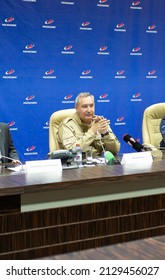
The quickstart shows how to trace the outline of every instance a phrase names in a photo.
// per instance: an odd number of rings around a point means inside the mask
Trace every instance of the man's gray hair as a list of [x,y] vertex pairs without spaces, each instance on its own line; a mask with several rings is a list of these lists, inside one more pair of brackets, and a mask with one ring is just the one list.
[[80,98],[86,97],[90,97],[94,100],[92,101],[95,102],[94,97],[94,96],[88,92],[81,92],[83,93],[79,93],[76,98],[75,101],[75,107],[77,107],[79,103]]

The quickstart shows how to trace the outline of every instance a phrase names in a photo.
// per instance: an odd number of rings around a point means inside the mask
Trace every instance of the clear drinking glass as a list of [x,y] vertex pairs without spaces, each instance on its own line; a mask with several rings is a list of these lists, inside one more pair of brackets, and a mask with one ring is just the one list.
[[92,157],[92,148],[90,145],[88,148],[87,146],[86,155],[86,161],[87,163],[91,163],[93,158]]

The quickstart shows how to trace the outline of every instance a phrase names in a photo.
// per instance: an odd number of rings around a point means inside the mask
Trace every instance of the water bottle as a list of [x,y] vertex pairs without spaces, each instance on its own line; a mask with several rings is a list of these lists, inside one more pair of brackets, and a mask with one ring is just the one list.
[[82,150],[80,146],[80,144],[76,144],[75,151],[76,154],[74,160],[77,164],[78,165],[82,165]]

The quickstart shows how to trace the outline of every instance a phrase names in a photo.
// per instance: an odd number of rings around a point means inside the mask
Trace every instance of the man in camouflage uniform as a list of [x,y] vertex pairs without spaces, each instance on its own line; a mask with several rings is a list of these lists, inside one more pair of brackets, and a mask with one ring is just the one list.
[[112,152],[115,156],[119,152],[120,148],[120,143],[115,135],[109,125],[111,122],[102,116],[97,116],[94,114],[95,108],[94,96],[87,92],[80,93],[76,98],[75,103],[76,113],[71,117],[67,118],[60,124],[57,137],[60,149],[75,149],[76,144],[80,144],[83,154],[87,150],[90,145],[92,148],[92,152],[93,156],[100,156],[103,150]]

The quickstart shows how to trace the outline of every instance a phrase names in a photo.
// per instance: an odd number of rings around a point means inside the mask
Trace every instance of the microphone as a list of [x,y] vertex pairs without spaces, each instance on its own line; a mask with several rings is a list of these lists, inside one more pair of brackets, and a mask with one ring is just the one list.
[[128,134],[126,134],[123,136],[123,140],[127,143],[132,146],[132,148],[136,150],[138,152],[144,152],[145,150],[146,149],[142,146],[144,145],[142,145]]
[[121,164],[119,161],[119,159],[118,161],[110,151],[106,151],[104,154],[104,158],[108,161],[107,164],[110,165]]
[[[0,160],[3,158],[8,159],[12,161],[16,161],[16,163],[20,164],[22,168],[23,171],[23,165],[21,161],[20,160],[16,160],[12,158],[5,156],[4,157],[1,153],[0,156]],[[1,163],[0,165],[8,166],[9,165],[10,167],[10,163]],[[13,164],[12,162],[11,165]]]

